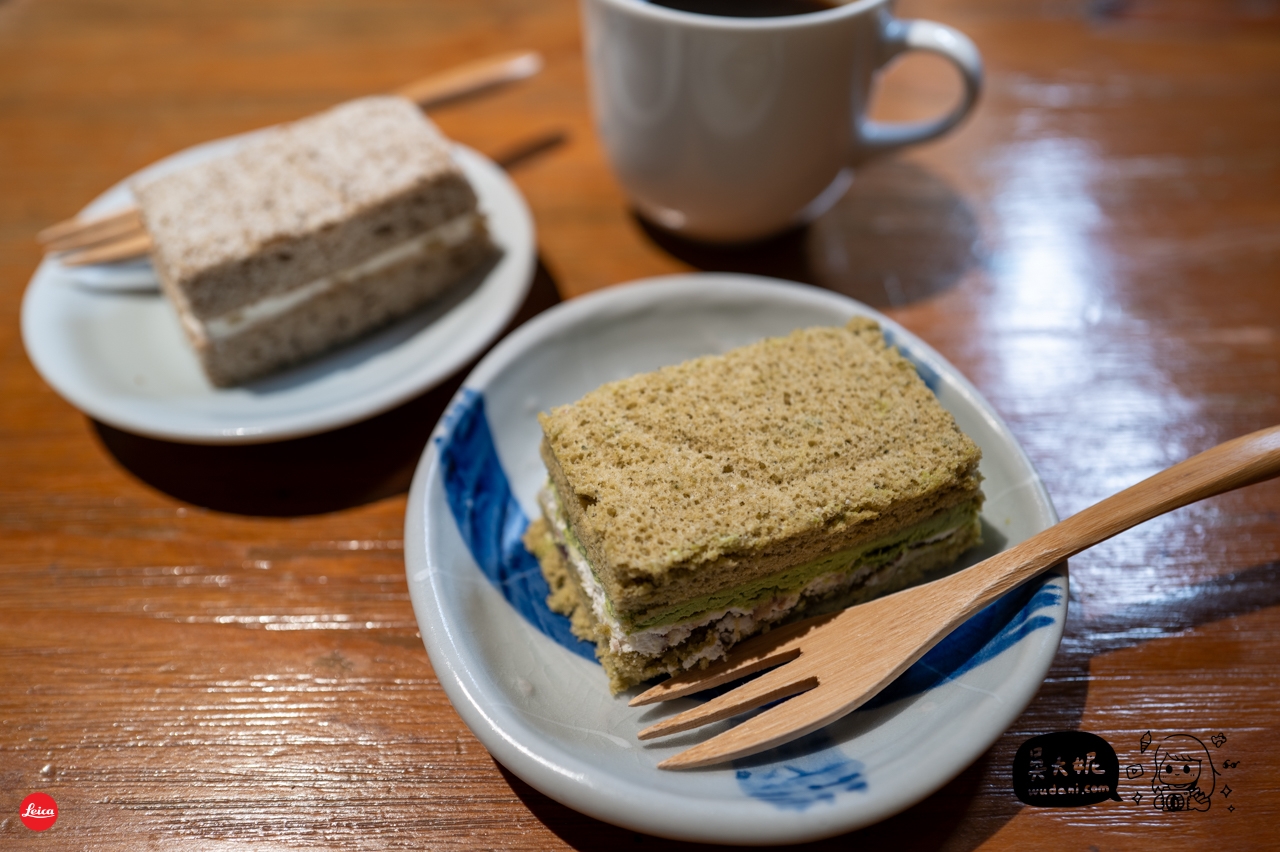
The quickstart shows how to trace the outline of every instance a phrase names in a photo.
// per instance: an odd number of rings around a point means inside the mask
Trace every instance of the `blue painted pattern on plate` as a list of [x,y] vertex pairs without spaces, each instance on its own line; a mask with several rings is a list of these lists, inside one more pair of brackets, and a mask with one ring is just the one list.
[[923,362],[898,340],[892,330],[887,327],[882,327],[882,334],[887,344],[897,348],[900,354],[912,363],[916,370],[917,374],[928,388],[936,395],[940,387],[941,377],[932,367]]
[[445,415],[442,432],[437,441],[446,499],[465,544],[486,577],[499,589],[507,601],[540,632],[577,654],[595,661],[594,646],[573,636],[567,619],[550,611],[545,602],[550,591],[535,557],[524,548],[521,538],[529,522],[514,495],[499,459],[485,412],[484,395],[466,387]]
[[769,803],[779,809],[803,811],[820,803],[834,803],[840,793],[865,791],[868,787],[862,762],[847,757],[824,728],[796,740],[762,753],[738,760],[733,763],[738,786],[745,794]]

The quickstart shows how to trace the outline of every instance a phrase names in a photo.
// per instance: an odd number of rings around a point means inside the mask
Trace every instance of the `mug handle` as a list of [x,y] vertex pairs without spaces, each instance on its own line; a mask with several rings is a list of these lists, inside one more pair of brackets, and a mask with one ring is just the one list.
[[937,138],[953,128],[967,116],[977,101],[983,78],[982,60],[974,43],[962,33],[946,25],[926,20],[904,20],[885,15],[881,29],[881,67],[902,53],[913,50],[926,51],[950,60],[960,72],[964,88],[962,99],[950,112],[938,118],[919,122],[876,122],[863,119],[859,122],[856,149],[857,159],[888,152],[903,147]]

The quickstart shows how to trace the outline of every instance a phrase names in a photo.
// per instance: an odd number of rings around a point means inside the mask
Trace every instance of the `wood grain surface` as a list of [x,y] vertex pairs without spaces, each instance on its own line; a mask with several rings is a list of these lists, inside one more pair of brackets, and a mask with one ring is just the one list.
[[[533,47],[548,60],[537,79],[433,112],[447,134],[505,162],[535,212],[541,266],[521,320],[561,300],[629,279],[685,269],[739,270],[815,283],[882,308],[956,363],[1009,423],[1065,516],[1217,442],[1280,422],[1280,8],[1267,0],[903,0],[900,15],[938,19],[968,32],[985,56],[988,82],[975,116],[946,140],[867,166],[837,206],[808,228],[745,250],[688,245],[637,221],[608,171],[587,110],[576,3],[571,0],[222,0],[0,0],[0,849],[581,849],[682,847],[590,820],[539,794],[496,764],[455,715],[432,672],[407,598],[402,535],[406,488],[428,434],[459,378],[369,422],[311,438],[258,447],[190,447],[138,437],[86,419],[42,382],[25,356],[17,327],[22,294],[40,258],[33,236],[137,168],[194,143],[292,118],[486,54]],[[1068,633],[1035,701],[984,757],[933,796],[893,819],[814,849],[1274,849],[1280,839],[1280,485],[1266,482],[1159,517],[1073,559]],[[1149,778],[1121,779],[1122,801],[1077,808],[1024,807],[1011,791],[1011,760],[1028,737],[1071,728],[1098,733],[1115,747],[1122,766],[1139,762],[1142,734],[1222,735],[1219,789],[1208,812],[1167,813],[1151,807]],[[883,118],[923,117],[948,105],[959,86],[940,62],[913,57],[886,74],[875,110]],[[19,801],[37,789],[55,796],[61,813],[51,832],[32,833],[17,818]]]

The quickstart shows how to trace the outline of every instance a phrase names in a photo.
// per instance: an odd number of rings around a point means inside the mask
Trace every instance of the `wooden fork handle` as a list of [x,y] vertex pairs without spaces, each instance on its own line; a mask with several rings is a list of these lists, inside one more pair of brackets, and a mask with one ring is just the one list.
[[944,579],[941,584],[954,580],[954,587],[969,586],[972,598],[963,615],[965,619],[1018,585],[1066,559],[1140,523],[1205,498],[1280,476],[1280,425],[1229,440],[1154,475],[1090,507],[978,565]]
[[542,57],[535,51],[517,51],[475,60],[419,80],[399,88],[394,92],[417,103],[421,108],[426,109],[461,96],[473,94],[498,85],[523,79],[538,73],[542,66]]

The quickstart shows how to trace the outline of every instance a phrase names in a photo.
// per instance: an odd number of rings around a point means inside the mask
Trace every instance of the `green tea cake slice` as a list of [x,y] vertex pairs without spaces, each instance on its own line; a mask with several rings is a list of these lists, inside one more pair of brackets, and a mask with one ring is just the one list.
[[572,616],[575,632],[594,643],[615,691],[716,659],[736,642],[781,621],[836,608],[902,587],[951,562],[979,540],[980,452],[871,320],[857,318],[844,328],[813,328],[611,383],[542,416],[542,453],[550,478],[539,499],[544,514],[525,536],[554,589],[551,606]]

